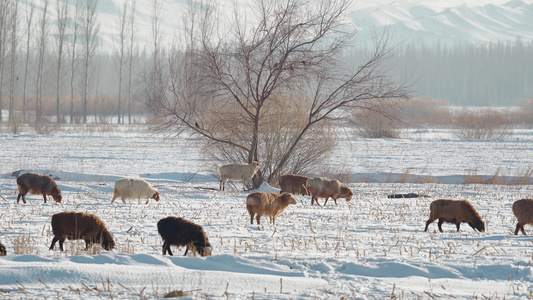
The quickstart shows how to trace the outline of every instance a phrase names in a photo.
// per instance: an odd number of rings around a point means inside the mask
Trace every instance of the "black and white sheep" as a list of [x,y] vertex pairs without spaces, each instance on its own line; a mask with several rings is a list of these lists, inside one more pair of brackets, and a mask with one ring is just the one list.
[[186,256],[189,250],[202,256],[211,256],[212,247],[202,227],[202,226],[182,218],[169,216],[169,217],[159,220],[157,224],[158,231],[164,242],[162,247],[164,256],[167,253],[172,256],[173,254],[170,248],[171,245],[180,246],[186,246],[186,250],[184,256]]
[[116,181],[114,188],[114,194],[111,203],[113,203],[116,198],[120,197],[123,203],[126,204],[125,199],[138,199],[138,203],[140,204],[141,199],[147,199],[146,204],[148,203],[150,198],[151,198],[159,202],[160,196],[159,192],[152,187],[148,182],[142,179],[128,178],[124,178]]
[[54,236],[49,250],[53,250],[56,242],[59,241],[60,250],[63,251],[63,244],[66,238],[72,240],[83,239],[86,243],[86,251],[94,243],[100,244],[104,249],[109,250],[113,249],[115,245],[112,234],[107,229],[101,219],[94,215],[81,212],[62,212],[53,215],[51,221],[52,229]]
[[221,166],[219,169],[221,177],[220,186],[220,190],[225,191],[225,183],[229,180],[241,180],[246,188],[246,180],[251,179],[260,168],[259,162],[255,161],[249,164],[229,164]]

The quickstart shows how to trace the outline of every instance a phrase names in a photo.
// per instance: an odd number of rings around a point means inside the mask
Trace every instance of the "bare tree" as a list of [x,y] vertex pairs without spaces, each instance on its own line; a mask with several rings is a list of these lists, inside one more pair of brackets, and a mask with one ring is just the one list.
[[[202,7],[202,14],[195,18],[197,25],[188,27],[200,32],[188,33],[196,44],[188,45],[186,51],[175,51],[169,58],[167,71],[158,77],[165,78],[157,88],[167,93],[150,99],[158,104],[153,110],[155,115],[163,117],[162,124],[167,128],[189,129],[207,139],[212,144],[231,149],[238,154],[226,159],[262,162],[266,154],[260,153],[262,141],[266,138],[265,121],[274,122],[272,115],[273,107],[284,104],[287,110],[297,111],[300,124],[286,134],[286,148],[266,167],[263,162],[262,172],[268,171],[268,180],[273,181],[293,158],[298,148],[315,128],[332,123],[341,118],[347,109],[356,106],[362,101],[405,97],[407,93],[403,84],[395,82],[388,74],[384,64],[391,52],[389,35],[384,34],[377,38],[375,45],[367,59],[360,66],[348,66],[342,57],[353,40],[356,29],[345,22],[344,17],[350,4],[350,0],[321,1],[315,5],[294,0],[258,0],[251,6],[252,11],[245,13],[254,16],[249,18],[240,14],[240,10],[236,8],[230,23],[217,22],[211,6]],[[259,186],[261,178],[255,177],[253,186]]]
[[69,15],[69,6],[68,2],[61,3],[61,0],[56,0],[57,26],[57,65],[56,88],[56,119],[57,123],[61,123],[60,110],[60,102],[62,66],[62,60],[64,52],[64,47],[66,36],[66,30],[68,25]]
[[71,70],[70,79],[70,118],[69,123],[73,124],[74,120],[74,101],[75,81],[77,72],[76,71],[76,63],[78,59],[78,53],[76,48],[78,41],[78,37],[80,29],[80,25],[82,10],[80,1],[76,1],[76,6],[74,14],[70,36],[71,36],[70,43],[71,41],[70,50],[70,72]]
[[28,80],[28,71],[30,59],[30,50],[31,40],[32,26],[33,16],[35,8],[35,4],[34,0],[31,0],[26,4],[28,8],[26,11],[26,51],[25,68],[24,72],[23,87],[22,103],[23,119],[24,123],[26,120],[26,109],[25,111],[26,103],[27,82]]
[[117,60],[118,68],[117,67],[118,76],[118,123],[124,123],[123,116],[122,96],[123,86],[123,72],[125,60],[126,50],[127,45],[126,44],[130,29],[128,20],[129,6],[129,1],[125,0],[118,16],[117,22],[118,38],[118,45],[115,45],[117,53]]
[[19,41],[18,30],[19,14],[18,1],[10,1],[10,66],[10,71],[9,94],[9,122],[13,122],[14,120],[15,90],[18,79],[18,77],[16,74],[17,56]]
[[1,1],[0,4],[0,122],[3,121],[2,113],[3,105],[3,95],[4,73],[4,69],[6,58],[6,49],[9,45],[8,44],[8,39],[6,38],[8,34],[8,30],[9,22],[8,24],[9,12],[9,1]]
[[96,12],[97,0],[84,0],[83,5],[82,21],[83,23],[82,31],[83,45],[83,80],[82,101],[83,119],[83,123],[87,123],[87,114],[89,86],[90,82],[89,82],[91,62],[94,57],[98,41],[97,39],[99,28],[99,23],[97,23],[97,14]]
[[131,95],[132,89],[132,76],[134,71],[133,68],[133,61],[136,51],[135,45],[136,39],[135,28],[136,0],[132,0],[132,3],[130,7],[129,19],[128,19],[130,31],[129,41],[128,50],[127,48],[128,54],[128,97],[128,124],[131,124],[132,120],[131,119],[131,105],[132,93]]
[[41,117],[42,111],[42,104],[43,82],[43,78],[44,68],[48,39],[49,30],[48,15],[48,8],[49,0],[44,0],[43,3],[42,12],[39,17],[38,30],[38,35],[36,38],[36,43],[38,50],[37,76],[36,87],[36,122],[39,122]]

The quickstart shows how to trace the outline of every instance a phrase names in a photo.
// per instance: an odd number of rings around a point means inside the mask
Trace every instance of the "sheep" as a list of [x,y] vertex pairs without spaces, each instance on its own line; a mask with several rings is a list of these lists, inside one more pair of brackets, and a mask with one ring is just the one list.
[[44,203],[48,202],[47,201],[47,195],[51,195],[56,202],[61,203],[62,199],[61,192],[54,180],[49,176],[29,172],[21,175],[17,178],[17,182],[19,193],[17,199],[17,203],[21,202],[20,201],[21,196],[24,204],[26,201],[26,194],[29,193],[35,195],[43,194]]
[[5,246],[0,242],[0,256],[6,256],[7,253],[6,250]]
[[347,202],[351,200],[353,196],[353,193],[350,188],[341,184],[339,180],[322,177],[315,177],[307,180],[306,185],[307,188],[312,197],[311,200],[311,206],[315,202],[320,206],[317,198],[325,198],[325,206],[327,203],[330,196],[333,200],[337,206],[337,198],[345,198]]
[[246,201],[246,207],[250,215],[251,224],[253,224],[254,215],[256,216],[257,224],[260,224],[260,220],[263,215],[268,216],[271,224],[275,224],[275,217],[281,214],[286,207],[291,204],[296,204],[296,200],[292,194],[288,193],[282,193],[281,195],[276,193],[255,192],[248,195]]
[[116,198],[120,197],[123,203],[126,204],[125,199],[133,199],[138,198],[138,204],[140,204],[141,198],[147,198],[146,204],[148,204],[150,198],[159,201],[160,200],[160,196],[159,192],[152,187],[148,182],[142,179],[126,178],[116,180],[114,188],[114,194],[111,203],[112,205]]
[[198,252],[199,255],[204,256],[210,256],[212,248],[202,226],[189,221],[182,218],[169,216],[169,217],[159,220],[157,226],[158,231],[164,242],[162,247],[164,256],[168,252],[169,255],[174,256],[170,248],[171,245],[180,246],[186,246],[186,250],[184,256],[186,256],[190,248],[193,253]]
[[527,234],[524,229],[524,225],[529,224],[533,224],[533,199],[521,199],[513,202],[512,210],[514,214],[518,221],[514,234],[517,235],[519,230],[525,235]]
[[221,166],[219,169],[221,177],[220,186],[220,190],[225,191],[225,183],[229,180],[242,180],[244,186],[246,187],[246,180],[251,179],[260,168],[259,162],[255,161],[249,164],[229,164]]
[[438,219],[438,227],[440,232],[443,232],[442,225],[444,222],[453,223],[456,225],[457,231],[459,231],[461,222],[466,222],[475,230],[481,232],[485,231],[484,223],[479,215],[471,204],[465,200],[456,200],[441,199],[433,201],[430,205],[430,217],[426,223],[425,230],[427,232],[429,224]]
[[98,243],[106,250],[112,250],[115,245],[112,234],[107,229],[103,222],[97,216],[81,212],[61,212],[53,215],[51,221],[52,229],[54,236],[49,250],[54,250],[55,243],[59,241],[60,250],[64,252],[63,245],[66,238],[72,240],[83,239],[86,243],[86,251],[94,243]]
[[291,174],[280,176],[279,181],[280,189],[281,189],[280,193],[286,192],[291,193],[294,195],[310,195],[310,194],[306,187],[306,183],[309,177],[299,175]]

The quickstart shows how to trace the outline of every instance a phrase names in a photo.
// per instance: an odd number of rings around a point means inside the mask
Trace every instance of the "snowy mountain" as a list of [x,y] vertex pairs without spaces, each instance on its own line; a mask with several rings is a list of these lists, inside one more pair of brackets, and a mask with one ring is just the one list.
[[[402,0],[398,1],[382,0],[360,0],[353,3],[348,14],[349,21],[359,28],[359,41],[369,42],[373,31],[380,32],[384,26],[388,26],[396,39],[404,43],[433,45],[437,43],[447,45],[458,43],[479,43],[493,41],[513,41],[519,38],[525,41],[533,41],[533,0],[516,0],[458,1]],[[101,46],[105,49],[112,49],[118,30],[118,15],[126,0],[98,0],[97,8],[100,25]],[[157,0],[160,6],[161,28],[164,44],[170,44],[183,28],[181,15],[187,10],[187,0]],[[150,45],[152,33],[151,21],[154,1],[140,1],[136,0],[136,25],[137,41],[141,47]],[[49,17],[55,24],[56,0],[49,2]],[[232,1],[226,0],[220,2],[223,10],[232,8]],[[44,0],[35,0],[37,7],[42,8]],[[244,8],[249,4],[245,1],[236,1]],[[73,6],[71,12],[75,11]]]
[[360,1],[354,5],[350,17],[353,22],[360,27],[363,40],[369,39],[373,28],[378,29],[388,25],[393,34],[404,43],[433,45],[438,43],[446,45],[458,43],[478,43],[500,41],[513,41],[519,38],[525,41],[533,41],[533,1],[513,0],[508,2],[495,0],[491,1],[449,1],[441,2],[417,0],[409,0],[405,1]]

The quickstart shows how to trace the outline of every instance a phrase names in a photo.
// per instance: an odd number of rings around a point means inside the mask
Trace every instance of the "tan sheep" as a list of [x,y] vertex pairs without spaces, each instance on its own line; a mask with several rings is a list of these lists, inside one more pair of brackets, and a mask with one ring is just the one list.
[[306,183],[309,178],[305,176],[292,174],[287,174],[279,177],[279,181],[280,189],[281,189],[280,193],[286,192],[295,195],[310,195],[310,194],[306,187]]
[[49,250],[53,250],[56,242],[59,241],[60,250],[63,251],[63,244],[66,238],[71,240],[82,239],[86,241],[86,251],[94,243],[100,244],[104,249],[109,250],[113,249],[115,245],[112,234],[107,229],[103,222],[97,216],[80,212],[62,212],[53,215],[51,221],[52,229],[54,236]]
[[524,225],[529,224],[533,224],[533,199],[521,199],[514,202],[512,208],[514,214],[518,221],[514,234],[517,235],[519,230],[525,235],[527,234],[524,229]]
[[257,224],[260,224],[260,220],[263,215],[268,216],[271,224],[275,224],[275,217],[281,214],[286,207],[291,204],[296,204],[296,200],[292,194],[288,193],[279,194],[275,193],[255,192],[248,195],[246,201],[246,206],[251,218],[251,224],[253,224],[254,215],[256,216]]
[[430,205],[430,217],[426,223],[425,230],[427,232],[429,224],[438,219],[438,227],[440,232],[443,232],[442,225],[444,222],[453,223],[456,225],[457,231],[459,231],[461,222],[466,222],[475,230],[482,232],[485,230],[484,222],[471,204],[465,200],[456,200],[441,199],[433,201]]
[[138,204],[140,204],[141,199],[147,199],[146,204],[148,204],[150,198],[158,201],[160,200],[160,196],[159,192],[152,187],[148,182],[142,179],[132,178],[124,178],[116,181],[114,187],[114,194],[111,203],[112,205],[116,198],[120,197],[123,203],[126,204],[125,199],[138,199]]
[[350,188],[341,184],[339,180],[322,177],[315,177],[307,180],[306,185],[308,190],[311,195],[311,206],[315,202],[320,206],[317,198],[325,198],[325,206],[327,203],[330,196],[333,200],[337,206],[337,198],[344,198],[348,201],[352,200],[353,194]]
[[229,164],[221,166],[219,169],[221,177],[220,186],[220,190],[225,191],[225,183],[229,180],[241,180],[246,188],[246,180],[251,179],[260,168],[259,162],[255,161],[249,164]]

